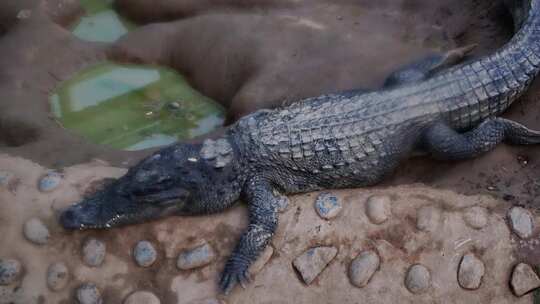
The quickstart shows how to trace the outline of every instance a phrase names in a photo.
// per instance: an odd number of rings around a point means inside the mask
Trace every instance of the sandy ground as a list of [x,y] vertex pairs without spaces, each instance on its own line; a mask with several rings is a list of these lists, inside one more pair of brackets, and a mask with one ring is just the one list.
[[[63,172],[64,178],[58,187],[50,193],[39,192],[36,185],[47,169],[27,160],[0,155],[0,167],[14,174],[9,185],[0,188],[0,229],[4,246],[0,246],[0,257],[19,259],[23,265],[25,274],[20,281],[10,286],[0,286],[6,294],[15,289],[15,303],[72,303],[74,291],[81,283],[94,282],[102,292],[104,303],[121,303],[125,297],[135,290],[147,290],[156,294],[163,303],[191,303],[218,298],[226,303],[532,303],[532,293],[519,298],[512,294],[508,282],[512,268],[519,262],[533,263],[539,261],[520,255],[520,248],[532,248],[538,241],[538,230],[529,240],[521,240],[507,228],[506,215],[510,207],[507,203],[486,195],[465,196],[449,191],[435,190],[420,184],[396,187],[332,191],[340,200],[344,209],[333,220],[323,220],[317,214],[313,206],[317,193],[291,197],[290,205],[281,215],[278,231],[271,244],[273,250],[246,290],[238,288],[228,297],[218,297],[216,280],[230,251],[247,223],[245,206],[240,205],[223,214],[200,217],[174,217],[150,223],[106,231],[65,232],[57,223],[58,211],[75,201],[98,179],[122,175],[124,170],[96,162],[66,168]],[[291,265],[292,261],[306,250],[318,246],[334,246],[339,253],[309,287],[303,283]],[[376,250],[381,258],[381,266],[365,288],[357,288],[350,283],[347,274],[351,260],[363,250]],[[176,258],[181,251],[198,245],[205,240],[217,251],[217,261],[198,269],[183,271],[176,269]],[[461,288],[457,281],[457,269],[462,256],[472,252],[483,262],[486,270],[479,289],[472,291]],[[406,269],[417,263],[424,265],[431,271],[432,284],[426,293],[415,296],[404,287]],[[81,246],[88,237],[94,237],[106,243],[107,251],[103,265],[95,268],[83,265],[81,257]],[[366,199],[374,194],[390,196],[389,220],[379,225],[373,224],[366,214]],[[47,244],[40,246],[30,243],[23,237],[22,226],[30,217],[38,217],[45,223],[51,234]],[[67,287],[57,292],[51,292],[45,284],[47,265],[60,261],[68,265],[70,278]],[[139,240],[150,240],[158,250],[158,261],[148,268],[138,267],[133,260],[132,249]],[[484,207],[488,214],[486,225],[480,229],[471,228],[464,220],[464,214],[471,206]],[[439,214],[439,220],[431,223],[425,232],[417,228],[419,209],[432,206]],[[535,222],[540,224],[540,216],[535,216]]]
[[[511,35],[512,24],[500,1],[475,1],[455,0],[317,1],[267,0],[248,6],[242,0],[168,1],[116,0],[119,11],[144,25],[112,45],[88,43],[77,39],[65,28],[82,13],[76,0],[5,0],[0,3],[0,150],[0,169],[14,173],[15,179],[6,187],[0,186],[0,231],[4,245],[0,247],[0,258],[13,257],[22,261],[26,273],[21,281],[7,287],[0,287],[0,295],[16,290],[17,303],[72,303],[74,289],[83,282],[92,281],[102,290],[106,303],[120,303],[132,290],[151,290],[165,303],[186,303],[215,297],[217,275],[246,222],[245,210],[241,206],[221,215],[197,218],[176,218],[104,232],[65,233],[57,224],[57,211],[76,201],[95,179],[123,174],[121,167],[129,165],[150,152],[127,153],[93,145],[61,127],[50,117],[47,98],[57,85],[80,69],[108,58],[128,62],[159,63],[175,68],[187,75],[194,86],[228,107],[230,120],[255,109],[270,107],[299,98],[348,88],[377,88],[393,69],[431,52],[474,43],[480,44],[472,56],[484,54],[502,45]],[[538,231],[530,241],[520,241],[510,234],[505,214],[512,205],[520,205],[536,213],[540,208],[540,147],[501,147],[477,159],[455,163],[442,163],[420,158],[408,161],[379,188],[335,191],[344,203],[344,211],[336,220],[324,221],[317,217],[312,206],[316,194],[293,197],[291,206],[281,217],[279,232],[273,242],[274,254],[246,291],[237,290],[223,301],[229,303],[309,303],[532,303],[532,294],[518,299],[507,288],[511,269],[518,262],[540,265]],[[331,245],[338,249],[337,256],[310,287],[303,284],[290,264],[294,258],[313,245]],[[362,289],[351,286],[347,277],[347,268],[352,258],[364,248],[377,248],[383,264],[368,286]],[[465,291],[456,284],[456,270],[460,257],[469,250],[477,253],[486,265],[486,273],[479,291]],[[198,270],[185,272],[175,269],[176,257],[181,250],[198,244],[204,238],[218,251],[218,261]],[[540,85],[537,81],[522,100],[513,105],[506,116],[540,130]],[[363,209],[365,198],[372,192],[382,192],[392,196],[392,219],[380,226],[369,224]],[[413,295],[403,287],[404,272],[412,263],[424,263],[432,272],[434,285],[423,295]],[[108,251],[104,265],[98,268],[83,267],[80,256],[81,243],[91,235],[106,242]],[[35,246],[22,238],[22,224],[30,217],[40,217],[50,229],[51,237],[46,246]],[[45,285],[45,272],[50,262],[66,261],[72,277],[67,287],[59,292],[51,292]],[[139,239],[149,239],[158,249],[158,262],[148,269],[136,267],[130,254],[132,248]],[[444,219],[433,233],[419,232],[415,227],[417,208],[431,204],[443,212]],[[485,206],[489,211],[489,225],[481,230],[472,229],[463,224],[462,215],[465,206]],[[64,180],[59,188],[48,194],[38,192],[35,185],[47,168],[64,168]],[[107,160],[111,166],[96,162],[86,163],[96,158]]]

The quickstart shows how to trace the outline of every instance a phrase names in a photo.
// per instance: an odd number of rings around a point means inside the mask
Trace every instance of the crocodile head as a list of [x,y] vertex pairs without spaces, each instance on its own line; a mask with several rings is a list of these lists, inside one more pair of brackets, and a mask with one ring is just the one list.
[[123,176],[102,189],[63,211],[60,217],[61,224],[67,229],[93,229],[106,228],[142,222],[173,214],[201,214],[215,211],[231,204],[238,198],[240,190],[231,186],[237,177],[233,164],[235,163],[232,150],[228,149],[229,157],[216,168],[215,160],[206,160],[201,157],[203,146],[191,144],[178,144],[166,148],[151,155],[132,168]]

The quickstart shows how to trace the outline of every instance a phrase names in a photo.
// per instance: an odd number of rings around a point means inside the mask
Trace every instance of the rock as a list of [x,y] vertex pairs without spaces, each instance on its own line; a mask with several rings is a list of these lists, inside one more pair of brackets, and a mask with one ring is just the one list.
[[524,239],[529,238],[532,234],[534,227],[533,218],[531,213],[527,210],[521,207],[513,207],[508,214],[510,225],[514,233],[518,235],[520,238]]
[[7,285],[11,284],[15,282],[20,278],[22,271],[22,265],[18,260],[14,259],[0,259],[0,285]]
[[523,263],[519,263],[514,269],[511,278],[510,286],[511,284],[513,291],[516,296],[520,297],[535,289],[540,288],[540,279],[533,269],[530,265]]
[[285,212],[288,207],[290,203],[290,201],[288,197],[283,195],[282,194],[279,198],[278,203],[278,212]]
[[349,276],[351,283],[355,286],[359,287],[363,287],[367,285],[379,267],[380,265],[380,259],[377,253],[371,250],[362,252],[353,260],[349,268]]
[[42,177],[38,183],[38,187],[41,192],[50,192],[57,188],[61,181],[63,176],[59,173],[55,171],[51,171]]
[[418,294],[423,293],[427,291],[431,285],[431,275],[429,270],[424,266],[419,264],[415,264],[408,269],[405,280],[405,285],[408,290],[414,294]]
[[31,17],[32,13],[32,11],[28,9],[23,9],[17,13],[17,19],[27,19]]
[[101,304],[103,303],[100,291],[99,290],[95,284],[89,283],[85,283],[78,288],[76,292],[76,298],[79,304]]
[[47,275],[46,279],[48,288],[53,291],[59,291],[63,289],[67,285],[69,277],[69,271],[65,263],[61,262],[57,262],[50,265],[47,270]]
[[269,245],[270,246],[267,246],[263,252],[254,263],[250,266],[249,271],[250,274],[256,274],[261,271],[266,264],[270,259],[272,256],[274,251],[273,247]]
[[10,181],[14,178],[14,174],[10,172],[4,170],[0,170],[0,186],[4,186],[4,187],[9,185]]
[[316,247],[310,249],[306,251],[301,255],[294,259],[293,264],[295,268],[301,275],[305,283],[309,285],[324,269],[335,257],[337,254],[337,249],[334,247]]
[[374,224],[381,224],[388,220],[391,214],[390,208],[391,201],[389,196],[383,195],[373,195],[367,199],[365,209],[366,214],[371,222]]
[[160,301],[158,297],[152,293],[148,291],[135,291],[126,298],[123,303],[126,304],[160,304]]
[[84,244],[82,249],[83,253],[83,262],[87,265],[91,267],[96,267],[100,266],[103,262],[106,254],[106,245],[102,242],[93,238],[89,238]]
[[472,228],[476,229],[480,229],[486,226],[488,222],[488,212],[486,208],[478,206],[474,206],[466,209],[463,215],[463,218],[466,224]]
[[180,103],[176,102],[172,102],[168,103],[168,105],[169,109],[173,110],[177,110],[181,108],[181,107]]
[[133,251],[134,258],[137,264],[142,267],[148,267],[152,265],[156,261],[157,257],[157,252],[153,245],[148,241],[143,240],[137,243]]
[[437,208],[433,206],[425,206],[420,208],[417,212],[417,229],[423,231],[432,232],[436,230],[441,221],[441,211]]
[[27,221],[26,221],[23,227],[23,232],[26,239],[33,243],[37,245],[43,245],[47,243],[50,236],[49,230],[41,220],[37,218],[31,218]]
[[336,217],[340,213],[342,206],[338,198],[334,195],[330,193],[321,193],[317,198],[315,202],[315,209],[319,216],[324,219],[331,219]]
[[458,282],[461,287],[465,289],[474,290],[478,289],[482,283],[482,279],[485,273],[485,267],[483,262],[472,253],[467,253],[469,254],[464,255],[460,263],[458,273]]
[[273,192],[274,196],[278,199],[277,205],[278,203],[278,212],[282,213],[285,212],[288,207],[290,203],[290,202],[289,198],[285,195],[281,194],[279,191],[275,190]]
[[216,256],[214,251],[212,247],[207,243],[189,250],[187,250],[179,254],[177,261],[177,267],[182,270],[187,270],[200,267],[205,266],[209,264],[214,260]]

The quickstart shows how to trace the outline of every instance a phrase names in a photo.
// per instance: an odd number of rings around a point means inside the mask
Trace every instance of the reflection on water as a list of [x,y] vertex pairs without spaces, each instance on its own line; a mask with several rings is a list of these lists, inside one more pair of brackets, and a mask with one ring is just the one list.
[[191,88],[183,77],[170,69],[145,66],[104,63],[80,72],[76,77],[62,84],[51,98],[52,111],[66,129],[71,129],[93,142],[124,150],[137,150],[169,144],[178,140],[192,138],[207,133],[222,125],[224,120],[223,116],[224,110],[220,105]]
[[73,29],[73,33],[78,37],[85,40],[99,42],[113,42],[136,26],[118,15],[112,7],[112,0],[81,0],[81,4],[86,13],[75,26]]

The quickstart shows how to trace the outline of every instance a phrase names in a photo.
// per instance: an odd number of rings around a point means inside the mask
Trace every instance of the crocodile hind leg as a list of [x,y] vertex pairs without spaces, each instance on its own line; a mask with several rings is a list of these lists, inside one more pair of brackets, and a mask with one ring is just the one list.
[[391,74],[385,81],[384,86],[386,88],[404,84],[423,80],[427,78],[432,74],[442,68],[451,66],[460,62],[476,47],[476,43],[459,48],[453,49],[445,53],[430,55],[422,59],[406,65]]
[[540,132],[531,130],[516,122],[502,118],[494,118],[486,120],[474,129],[464,133],[459,133],[442,123],[437,124],[428,129],[424,135],[421,142],[421,146],[435,158],[445,160],[455,160],[471,158],[494,149],[496,145],[504,141],[513,144],[525,145],[530,144],[540,144]]
[[228,294],[238,282],[244,287],[249,281],[249,276],[248,271],[249,267],[256,259],[269,243],[277,227],[278,221],[278,209],[280,197],[274,194],[274,190],[268,181],[256,178],[249,182],[245,194],[248,204],[250,221],[247,229],[243,234],[240,239],[232,254],[226,263],[220,282],[220,288],[223,293]]

